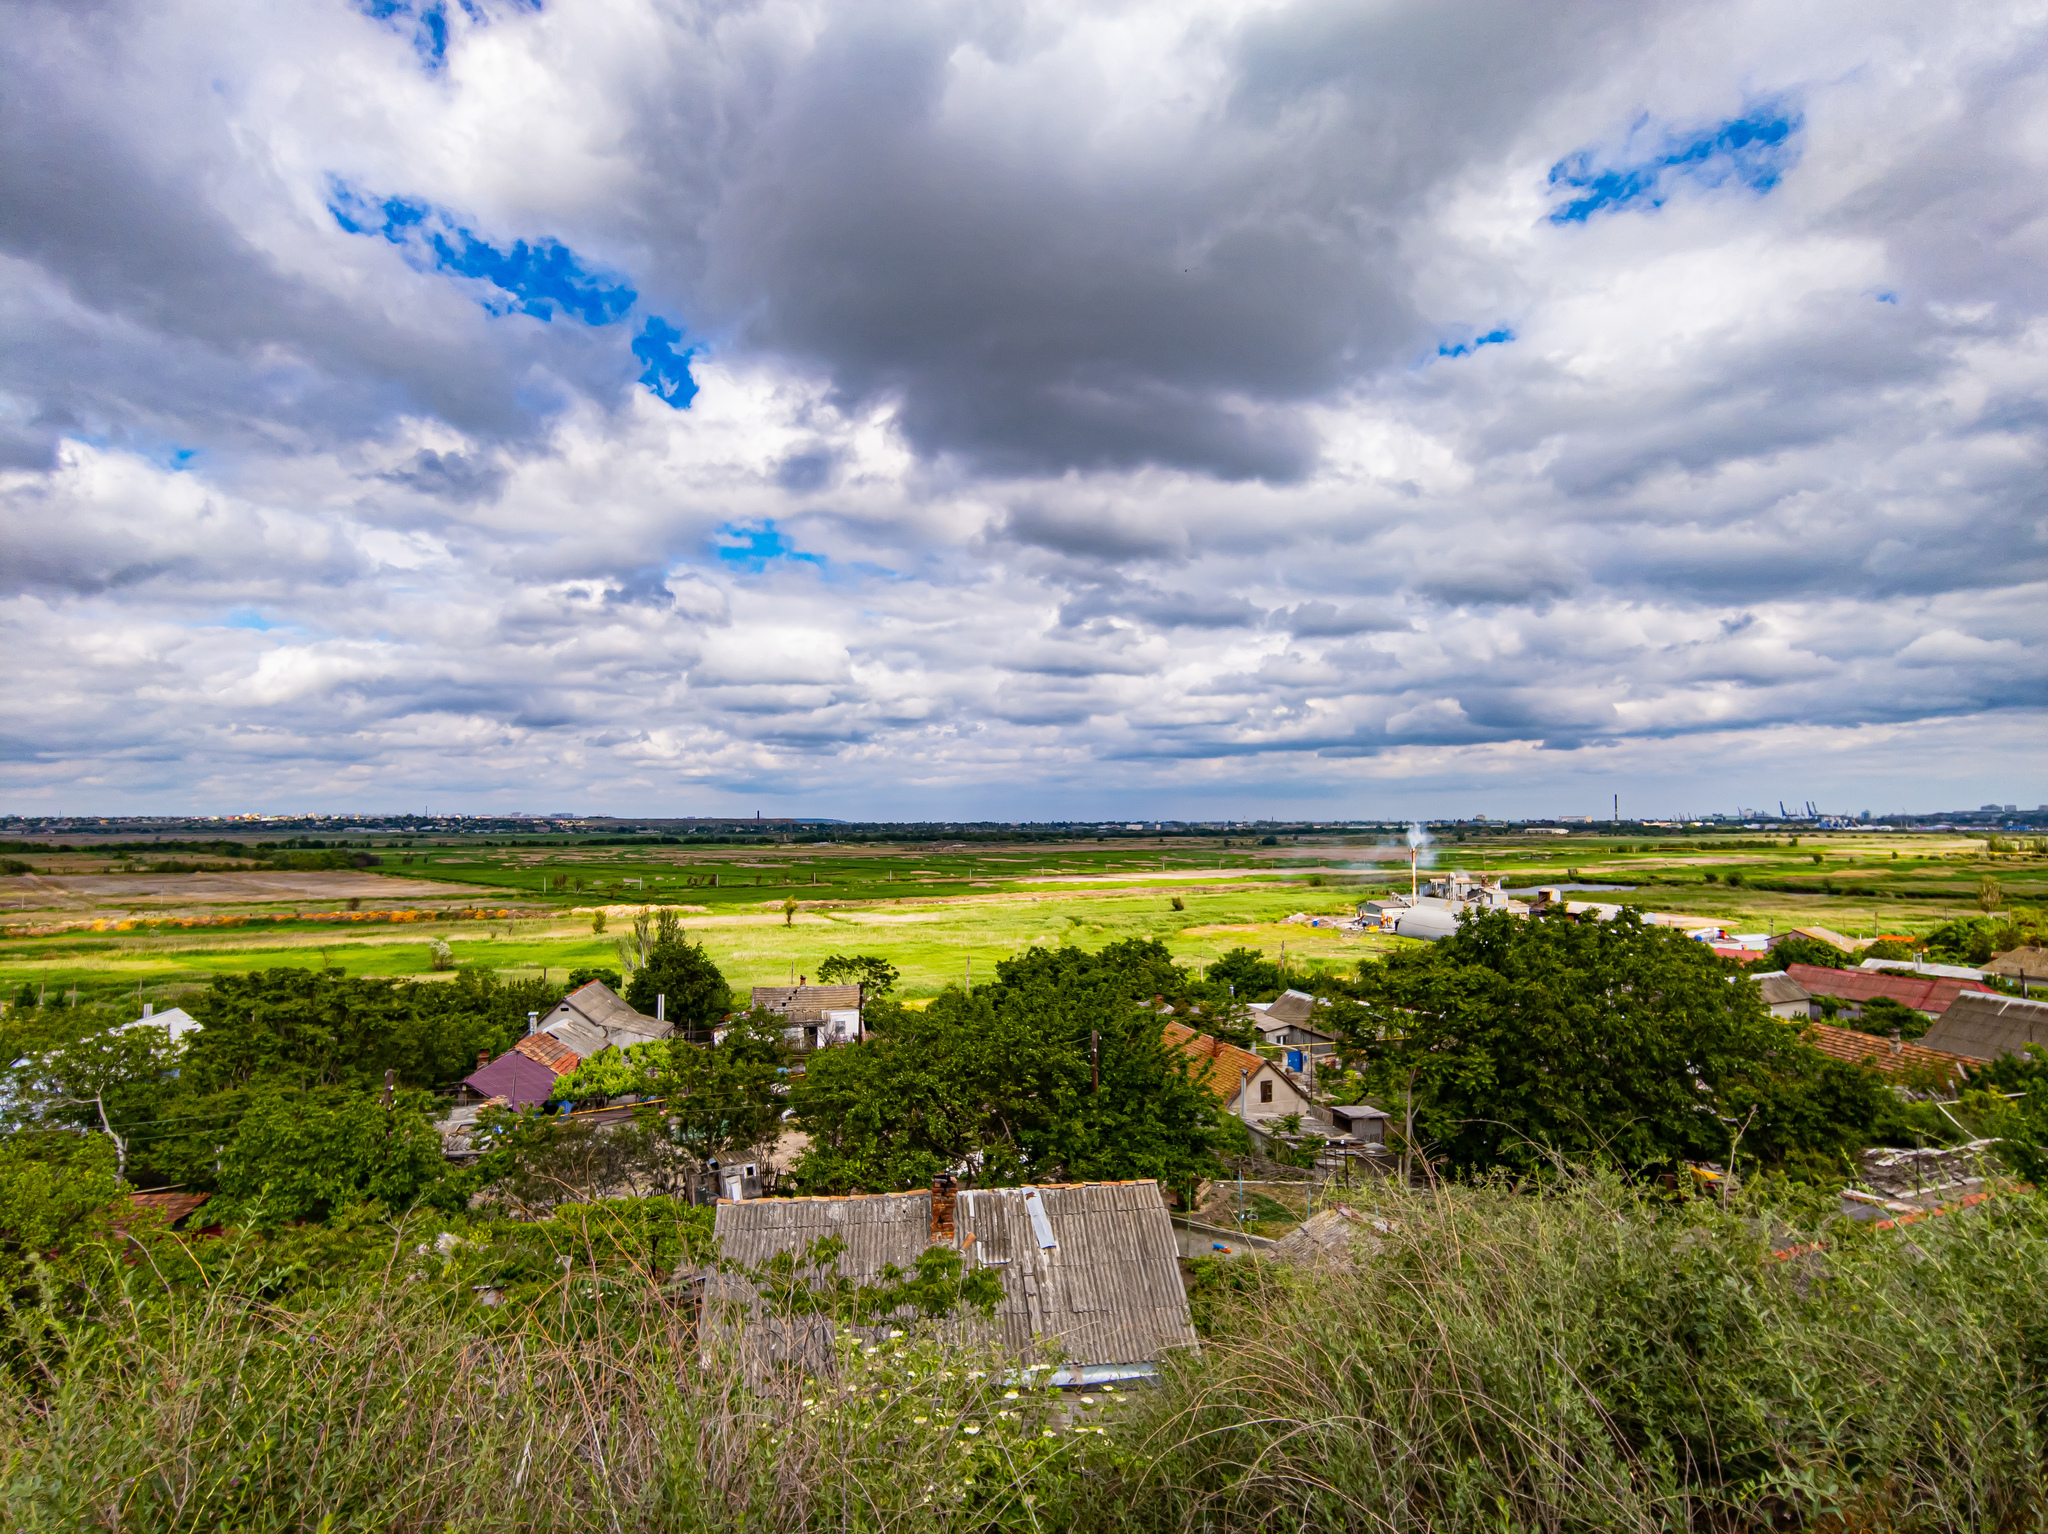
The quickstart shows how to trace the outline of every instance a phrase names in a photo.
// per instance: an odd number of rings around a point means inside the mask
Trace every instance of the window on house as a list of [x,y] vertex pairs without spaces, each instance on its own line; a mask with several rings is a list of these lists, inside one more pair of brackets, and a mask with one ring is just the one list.
[[1273,1083],[1269,1080],[1260,1082],[1260,1102],[1270,1104],[1273,1100]]

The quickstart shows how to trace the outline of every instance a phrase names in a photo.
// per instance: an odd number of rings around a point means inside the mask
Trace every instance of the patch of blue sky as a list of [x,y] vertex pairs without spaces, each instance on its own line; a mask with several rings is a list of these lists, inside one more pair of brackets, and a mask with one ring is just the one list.
[[[429,73],[438,73],[445,65],[449,34],[445,0],[424,0],[356,0],[357,8],[365,15],[402,35],[408,35],[423,68]],[[476,15],[466,3],[464,9]]]
[[694,346],[678,351],[675,344],[683,339],[683,331],[658,316],[649,316],[641,333],[632,343],[632,353],[645,367],[638,380],[658,398],[675,409],[688,409],[700,389],[690,372],[690,360],[698,351]]
[[1552,165],[1547,181],[1551,188],[1572,194],[1548,215],[1553,224],[1583,223],[1597,214],[1661,207],[1681,184],[1710,189],[1733,185],[1763,196],[1775,188],[1797,158],[1797,138],[1804,120],[1784,102],[1758,103],[1742,116],[1701,128],[1679,131],[1639,117],[1621,150],[1612,157],[1592,148],[1580,150]]
[[267,632],[277,626],[253,609],[238,609],[228,612],[224,617],[222,626],[259,632]]
[[826,565],[825,556],[799,551],[771,518],[756,524],[727,524],[719,529],[717,537],[721,541],[714,543],[714,551],[721,562],[760,572],[772,561],[781,560]]
[[520,312],[548,321],[561,311],[596,327],[621,320],[637,300],[637,292],[624,281],[585,263],[572,249],[553,240],[517,241],[503,249],[477,236],[446,211],[398,198],[373,199],[335,179],[330,181],[329,211],[342,229],[350,233],[382,238],[406,251],[415,264],[478,282],[495,291],[478,299],[493,314]]
[[1507,344],[1517,339],[1513,330],[1506,327],[1499,327],[1487,333],[1464,342],[1445,342],[1439,344],[1437,355],[1441,358],[1455,358],[1469,355],[1486,346]]

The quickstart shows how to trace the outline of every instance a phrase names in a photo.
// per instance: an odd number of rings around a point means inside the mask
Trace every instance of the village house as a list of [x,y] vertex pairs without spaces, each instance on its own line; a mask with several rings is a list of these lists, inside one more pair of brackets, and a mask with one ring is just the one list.
[[786,1024],[783,1036],[795,1047],[804,1051],[832,1044],[858,1042],[863,1036],[864,987],[859,984],[809,985],[800,977],[799,985],[782,987],[758,985],[751,990],[751,1008],[772,1013]]
[[1315,1061],[1335,1053],[1339,1042],[1334,1035],[1312,1026],[1310,1021],[1318,999],[1307,993],[1291,989],[1271,1003],[1249,1003],[1253,1024],[1265,1045],[1282,1051],[1288,1071],[1298,1073],[1312,1068]]
[[641,1014],[601,982],[591,981],[570,994],[544,1017],[530,1016],[528,1033],[494,1061],[480,1056],[477,1070],[464,1079],[463,1085],[486,1099],[499,1098],[516,1109],[546,1102],[558,1078],[572,1073],[580,1063],[607,1048],[625,1048],[671,1036],[673,1030],[664,1022]]
[[1312,1102],[1284,1069],[1261,1056],[1176,1023],[1166,1023],[1162,1035],[1166,1048],[1186,1056],[1190,1078],[1205,1086],[1222,1104],[1226,1112],[1253,1127],[1260,1127],[1260,1121],[1312,1114]]
[[1787,1019],[1804,1019],[1811,1016],[1811,994],[1784,970],[1755,976],[1765,1004],[1772,1015]]
[[1984,973],[2020,982],[2022,997],[2030,996],[2031,984],[2048,982],[2048,948],[2029,946],[2017,948],[1996,956],[1985,965]]
[[1961,1055],[1940,1049],[1930,1049],[1923,1043],[1913,1043],[1814,1022],[1808,1026],[1807,1037],[1823,1054],[1849,1063],[1870,1065],[1885,1075],[1922,1074],[1952,1089],[1966,1073],[1970,1062]]
[[1838,1015],[1853,1020],[1861,1018],[1866,1003],[1883,996],[1935,1020],[1940,1017],[1959,996],[1968,992],[1996,994],[1980,982],[1906,972],[1832,968],[1794,963],[1784,972],[1817,999],[1813,1011],[1819,1011],[1818,998],[1833,998],[1838,1004]]
[[141,1017],[132,1022],[113,1028],[112,1033],[123,1033],[133,1029],[148,1027],[166,1028],[171,1045],[177,1045],[189,1034],[200,1031],[202,1025],[181,1008],[172,1008],[160,1013],[156,1011],[153,1003],[144,1003]]
[[1925,1048],[1942,1051],[1986,1062],[2006,1055],[2023,1053],[2030,1044],[2048,1046],[2048,1002],[1979,991],[1958,995],[1919,1043]]
[[[1165,1352],[1197,1346],[1171,1221],[1156,1181],[1091,1183],[962,1190],[944,1176],[931,1191],[719,1202],[713,1225],[720,1266],[700,1273],[706,1336],[742,1341],[743,1366],[757,1375],[776,1365],[829,1369],[834,1317],[775,1311],[744,1270],[759,1269],[781,1253],[801,1257],[821,1238],[836,1237],[845,1244],[829,1271],[858,1285],[884,1282],[888,1267],[911,1273],[924,1251],[936,1245],[959,1253],[964,1270],[993,1272],[1003,1288],[992,1318],[966,1308],[941,1323],[941,1331],[968,1344],[999,1343],[1013,1358],[1051,1365],[1045,1383],[1083,1387],[1153,1376]],[[874,1334],[914,1322],[907,1310],[858,1330]]]

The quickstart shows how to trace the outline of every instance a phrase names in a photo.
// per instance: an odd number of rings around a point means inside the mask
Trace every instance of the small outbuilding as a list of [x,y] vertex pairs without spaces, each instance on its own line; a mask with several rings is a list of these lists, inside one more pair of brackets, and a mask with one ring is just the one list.
[[[746,1274],[784,1253],[802,1260],[825,1237],[844,1244],[822,1276],[861,1285],[885,1282],[888,1268],[912,1273],[921,1254],[936,1245],[959,1252],[964,1271],[993,1272],[1003,1287],[992,1318],[966,1308],[940,1323],[947,1334],[963,1342],[995,1343],[1024,1362],[1060,1360],[1052,1384],[1085,1385],[1150,1376],[1164,1352],[1196,1344],[1171,1221],[1156,1181],[1048,1185],[959,1191],[945,1178],[932,1191],[722,1202],[713,1228],[722,1266],[703,1276],[707,1335],[730,1335],[741,1325],[752,1330],[761,1346],[749,1366],[788,1364],[822,1370],[830,1363],[831,1317],[777,1313]],[[907,1311],[874,1327],[905,1326],[914,1318]]]

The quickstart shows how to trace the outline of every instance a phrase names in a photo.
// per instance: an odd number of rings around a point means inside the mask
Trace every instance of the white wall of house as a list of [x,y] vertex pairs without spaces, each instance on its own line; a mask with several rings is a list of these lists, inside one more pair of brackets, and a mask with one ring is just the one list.
[[1309,1115],[1311,1103],[1286,1075],[1269,1062],[1245,1081],[1242,1097],[1234,1093],[1226,1108],[1230,1114],[1254,1121],[1263,1117],[1284,1117],[1291,1114]]

